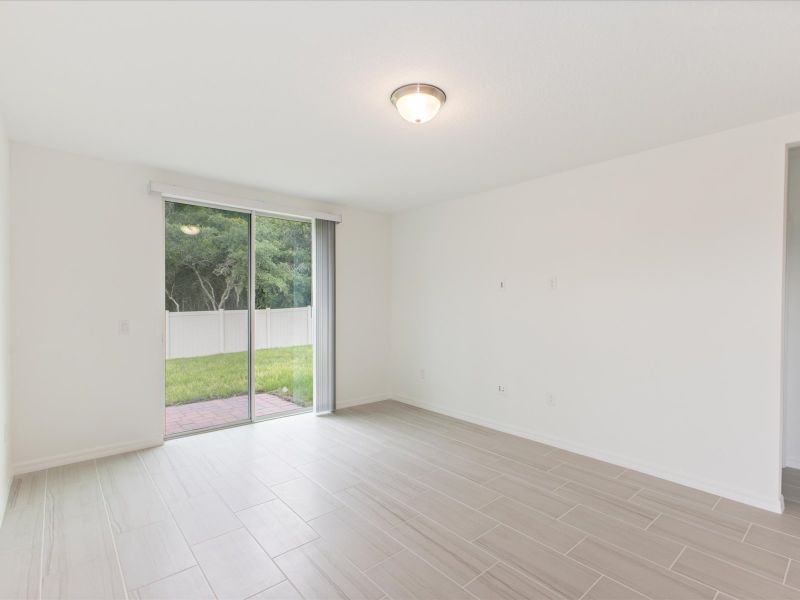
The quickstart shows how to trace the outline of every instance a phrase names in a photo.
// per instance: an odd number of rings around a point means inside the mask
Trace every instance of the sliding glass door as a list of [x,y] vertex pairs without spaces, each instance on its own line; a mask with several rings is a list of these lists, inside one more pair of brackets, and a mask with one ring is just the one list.
[[312,223],[258,215],[255,218],[255,350],[254,362],[255,382],[254,415],[256,419],[295,412],[310,410],[313,403],[313,348],[314,330],[312,324]]
[[311,410],[313,402],[313,351],[314,329],[312,325],[312,222],[279,218],[165,200],[165,253],[166,437]]
[[249,421],[250,417],[249,378],[249,256],[251,214],[166,201],[165,206],[165,234],[166,422],[166,436]]

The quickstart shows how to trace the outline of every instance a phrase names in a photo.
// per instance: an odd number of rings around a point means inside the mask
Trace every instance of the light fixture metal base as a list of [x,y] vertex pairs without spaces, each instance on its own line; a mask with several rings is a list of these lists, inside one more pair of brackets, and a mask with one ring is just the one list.
[[401,86],[394,90],[390,97],[392,104],[396,105],[398,99],[406,95],[413,93],[418,93],[427,94],[437,98],[442,105],[446,102],[446,94],[442,89],[432,84],[420,83],[413,83]]

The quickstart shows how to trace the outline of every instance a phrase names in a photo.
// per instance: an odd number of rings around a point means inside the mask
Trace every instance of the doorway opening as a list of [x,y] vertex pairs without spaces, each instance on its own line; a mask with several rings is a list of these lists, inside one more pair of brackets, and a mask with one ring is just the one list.
[[217,208],[165,199],[165,287],[166,413],[165,434],[166,438],[312,410],[314,401],[314,358],[315,332],[312,307],[314,270],[312,221],[258,214],[254,211]]

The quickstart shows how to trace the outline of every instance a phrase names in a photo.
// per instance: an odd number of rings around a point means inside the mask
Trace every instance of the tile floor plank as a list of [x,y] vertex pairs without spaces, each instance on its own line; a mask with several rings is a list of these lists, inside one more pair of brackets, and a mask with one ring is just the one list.
[[132,592],[129,597],[139,600],[214,600],[215,596],[209,586],[200,568],[195,566],[150,584]]
[[512,436],[503,437],[502,442],[494,444],[494,447],[490,447],[491,451],[503,457],[534,466],[538,464],[537,458],[551,453],[552,448],[540,443],[522,438],[516,438]]
[[116,534],[116,547],[127,587],[130,590],[142,587],[190,568],[197,563],[177,525],[171,520],[155,523],[136,529]]
[[231,510],[235,512],[272,500],[275,496],[265,484],[258,480],[255,476],[243,473],[238,473],[222,477],[211,479],[209,483]]
[[502,563],[498,563],[468,585],[465,589],[481,600],[495,600],[499,598],[513,600],[548,599],[560,600],[564,597],[553,590],[539,584],[521,573],[510,568]]
[[502,497],[483,508],[481,512],[514,529],[560,552],[565,553],[583,539],[587,534],[528,506],[506,497]]
[[794,517],[788,514],[780,514],[745,505],[734,501],[723,498],[714,509],[714,513],[736,519],[742,521],[747,521],[761,525],[765,527],[791,535],[800,537],[800,519]]
[[96,462],[104,497],[108,505],[112,526],[115,531],[124,531],[168,519],[169,513],[137,453],[133,452],[101,459]]
[[475,482],[441,469],[437,470],[419,479],[422,483],[475,509],[479,508],[499,497],[501,494]]
[[526,575],[545,593],[568,599],[577,600],[595,583],[599,575],[570,558],[547,547],[503,525],[501,525],[477,539],[475,543],[489,552],[503,562]]
[[782,581],[788,565],[788,559],[748,544],[742,543],[692,524],[674,518],[668,515],[661,515],[651,526],[648,530],[654,533],[702,551],[774,580]]
[[94,461],[89,461],[73,465],[52,469],[48,472],[43,539],[41,595],[47,598],[124,598],[126,593],[118,563],[111,529]]
[[686,522],[692,523],[738,541],[744,537],[748,527],[748,523],[738,518],[689,502],[644,489],[631,498],[631,502],[672,516]]
[[264,591],[250,597],[248,600],[304,600],[303,598],[294,586],[287,580],[275,585]]
[[417,455],[431,464],[444,470],[472,481],[479,484],[483,483],[499,475],[501,473],[480,463],[444,450],[440,447],[436,446],[428,446],[422,447],[418,444],[412,451]]
[[474,599],[475,597],[424,561],[407,550],[403,551],[380,563],[366,572],[370,579],[376,583],[392,600],[451,600]]
[[343,504],[347,506],[369,521],[384,529],[389,529],[400,523],[416,517],[418,513],[407,506],[397,501],[373,486],[368,484],[359,484],[338,493],[335,497]]
[[150,473],[153,481],[162,498],[168,505],[211,492],[213,489],[208,479],[201,471],[188,466],[184,466],[174,470],[170,467]]
[[[426,488],[412,477],[408,476],[388,465],[378,461],[363,453],[346,446],[338,445],[328,449],[327,456],[328,460],[338,465],[359,478],[374,485],[383,487],[394,496],[401,500],[409,498],[420,492]],[[405,462],[407,470],[412,463],[418,465],[417,471],[421,474],[430,472],[433,468],[412,456],[408,456]],[[395,460],[399,461],[397,456],[393,455]],[[424,467],[418,467],[421,463]]]
[[391,448],[384,448],[371,456],[374,460],[408,477],[415,478],[421,477],[436,469],[436,466],[429,463],[404,452]]
[[610,478],[614,478],[622,474],[626,469],[622,467],[596,459],[560,449],[556,449],[547,455],[551,458],[558,460],[563,463],[571,464],[590,472],[599,474]]
[[340,507],[340,502],[332,495],[310,480],[305,478],[299,478],[271,487],[272,491],[303,519],[308,521]]
[[568,553],[569,556],[591,568],[655,600],[695,600],[699,598],[712,600],[716,593],[715,589],[673,572],[651,562],[593,538],[589,537]]
[[415,510],[449,529],[467,540],[472,540],[488,531],[498,524],[496,520],[487,515],[485,510],[479,512],[435,490],[428,490],[414,499],[412,503]]
[[618,477],[618,481],[625,481],[659,492],[663,494],[703,505],[709,508],[713,507],[719,499],[718,496],[679,484],[632,470],[626,470],[623,474]]
[[441,438],[433,445],[439,450],[447,453],[448,455],[458,457],[483,466],[491,468],[492,462],[493,464],[500,456],[492,451],[476,447],[459,441],[443,438]]
[[284,461],[274,456],[269,455],[249,462],[244,465],[244,470],[255,477],[265,485],[270,486],[282,483],[298,478],[302,476],[300,470],[290,466]]
[[683,549],[684,544],[675,542],[623,522],[586,507],[580,505],[562,517],[561,522],[569,524],[577,529],[658,564],[668,569]]
[[411,502],[414,498],[430,488],[419,481],[406,476],[379,465],[370,469],[361,474],[364,480],[380,490],[401,502],[407,503]]
[[606,494],[624,499],[628,499],[641,489],[641,486],[611,478],[591,472],[570,464],[564,463],[552,469],[549,473],[562,478],[565,482],[568,480],[580,483],[584,485],[598,490]]
[[362,478],[357,476],[350,471],[330,461],[324,459],[320,459],[298,467],[298,472],[310,479],[329,492],[334,494],[362,482]]
[[550,469],[560,464],[557,460],[549,459],[547,455],[540,457],[543,464],[535,466],[525,464],[506,458],[502,458],[491,464],[489,467],[497,471],[524,481],[529,484],[543,488],[551,491],[565,484],[567,480],[547,472]]
[[213,590],[218,597],[234,600],[245,599],[282,581],[285,577],[245,528],[241,528],[193,546],[194,553]]
[[560,517],[576,505],[572,502],[511,476],[503,475],[486,483],[485,486],[496,492],[498,497],[502,495],[508,497],[542,512],[554,518]]
[[800,590],[800,564],[796,561],[792,560],[787,571],[785,582],[786,585],[793,587]]
[[391,533],[400,543],[460,585],[465,585],[494,564],[496,560],[480,548],[425,517],[421,516],[396,526]]
[[676,572],[683,574],[738,598],[745,598],[749,600],[772,600],[795,599],[800,598],[800,591],[777,583],[696,550],[689,548],[679,558],[672,569]]
[[236,515],[255,539],[266,551],[270,557],[274,557],[316,539],[318,535],[309,525],[280,500],[276,499],[238,512]]
[[581,504],[620,520],[641,528],[645,528],[652,523],[659,514],[658,511],[609,495],[575,482],[569,482],[564,486],[554,491],[554,494],[570,502],[574,505]]
[[174,518],[189,544],[192,545],[215,537],[242,527],[242,523],[220,498],[215,492],[205,494],[174,503],[170,508]]
[[646,600],[645,596],[621,584],[603,576],[598,581],[585,595],[583,600]]
[[323,538],[340,551],[358,567],[365,571],[391,556],[403,550],[403,546],[393,538],[349,508],[343,507],[310,521],[309,525]]
[[317,540],[291,551],[276,558],[276,563],[298,591],[306,598],[378,600],[385,594],[365,575],[329,544],[323,540]]
[[38,598],[41,579],[42,536],[44,524],[44,512],[46,471],[19,476],[13,480],[7,503],[5,516],[0,533],[0,598]]

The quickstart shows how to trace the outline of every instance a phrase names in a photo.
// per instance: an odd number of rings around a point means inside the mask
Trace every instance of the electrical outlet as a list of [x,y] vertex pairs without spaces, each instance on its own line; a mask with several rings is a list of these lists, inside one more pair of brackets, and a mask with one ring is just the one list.
[[558,289],[558,280],[557,276],[551,276],[548,281],[550,290],[554,291]]
[[551,407],[555,407],[556,403],[554,396],[550,393],[548,393],[546,397],[546,402],[547,406]]
[[128,320],[121,320],[119,323],[119,334],[122,335],[128,335],[130,331],[130,324]]
[[505,385],[503,384],[499,384],[497,387],[498,394],[499,393],[505,393],[506,391]]
[[505,280],[500,280],[499,283],[499,290],[501,291],[505,291],[506,287],[506,283]]
[[426,374],[425,369],[420,369],[419,373],[420,377],[421,380],[425,380],[426,376]]

